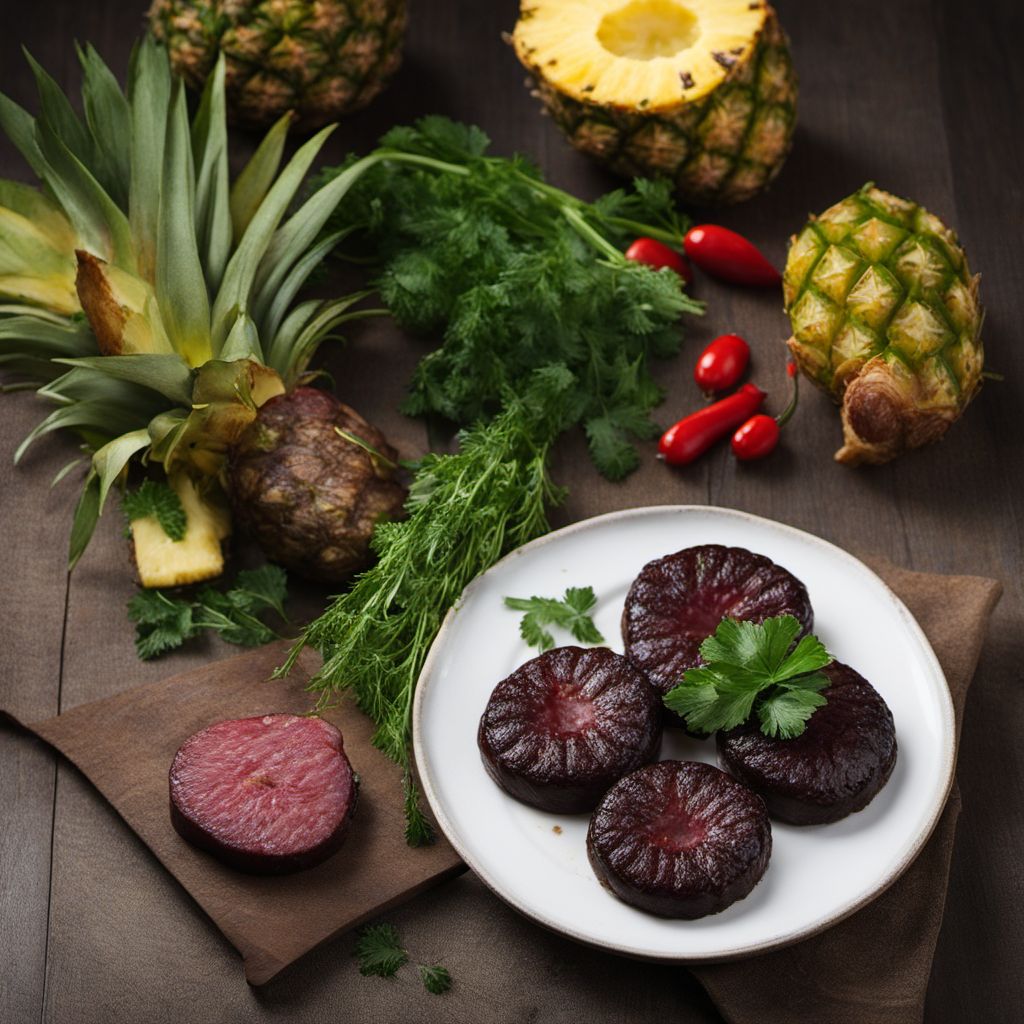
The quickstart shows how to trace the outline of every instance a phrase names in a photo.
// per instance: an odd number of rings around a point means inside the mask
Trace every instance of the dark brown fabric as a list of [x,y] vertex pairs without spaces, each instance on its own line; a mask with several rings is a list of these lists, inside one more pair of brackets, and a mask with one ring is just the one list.
[[[930,841],[906,873],[872,904],[822,934],[788,948],[748,960],[693,969],[726,1020],[733,1024],[904,1024],[923,1020],[925,994],[943,913],[950,861],[961,800],[955,787]],[[872,565],[908,607],[928,637],[945,672],[953,700],[959,737],[965,700],[985,636],[988,619],[1003,589],[996,581],[972,576],[941,576],[909,572],[882,562]]]
[[172,828],[169,817],[168,770],[176,750],[188,736],[215,721],[272,712],[303,713],[311,709],[311,697],[304,689],[316,657],[306,652],[287,679],[271,680],[272,669],[283,661],[284,648],[277,644],[98,700],[26,727],[54,746],[82,771],[202,908],[244,959],[246,977],[253,985],[262,985],[293,961],[332,936],[397,905],[432,884],[463,869],[460,860],[443,838],[430,847],[414,850],[405,845],[401,770],[371,745],[371,723],[347,700],[324,715],[343,732],[345,751],[361,780],[356,818],[340,852],[313,869],[282,877],[247,876],[187,844]]
[[[281,660],[281,648],[270,647],[79,707],[29,728],[58,748],[84,772],[243,955],[248,979],[258,985],[325,939],[391,907],[460,869],[456,856],[444,841],[428,850],[410,851],[403,843],[399,772],[369,745],[369,722],[347,703],[328,716],[343,730],[347,752],[364,780],[356,825],[339,855],[314,870],[283,879],[260,879],[238,874],[187,846],[168,825],[166,771],[183,738],[214,720],[273,710],[306,710],[310,701],[301,688],[312,663],[307,658],[289,681],[268,681],[269,670]],[[821,935],[789,948],[751,960],[693,969],[726,1020],[733,1024],[899,1024],[920,1020],[944,903],[949,866],[960,802],[955,789],[933,835],[912,867],[873,904]],[[946,672],[960,726],[967,691],[1000,586],[987,578],[914,574],[883,563],[871,563],[920,622]],[[535,950],[538,957],[556,954],[555,939],[493,904],[494,897],[472,879],[464,879],[430,899],[477,907],[499,932],[481,946],[461,935],[434,934],[452,920],[445,913],[430,913],[425,936],[412,918],[401,926],[426,948],[448,949],[454,967],[467,958],[500,976],[508,949]],[[495,1004],[488,1019],[515,1019]]]

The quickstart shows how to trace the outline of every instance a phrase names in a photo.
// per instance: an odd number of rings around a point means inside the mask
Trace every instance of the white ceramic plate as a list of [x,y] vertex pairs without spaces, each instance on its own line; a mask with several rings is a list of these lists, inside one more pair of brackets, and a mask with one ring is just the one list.
[[[556,532],[518,549],[472,583],[444,622],[419,679],[414,710],[414,746],[424,790],[440,826],[467,864],[503,899],[539,923],[584,942],[633,956],[678,962],[742,957],[797,941],[832,924],[877,896],[908,867],[933,829],[947,797],[954,765],[954,717],[947,684],[933,651],[908,610],[873,572],[853,557],[819,538],[774,522],[727,509],[693,506],[641,508],[594,518]],[[894,714],[899,752],[891,780],[866,809],[830,826],[797,827],[773,823],[773,852],[766,875],[750,895],[719,914],[694,921],[661,920],[623,904],[601,887],[588,864],[585,843],[588,816],[552,815],[524,806],[502,792],[484,772],[476,742],[478,722],[494,685],[535,653],[518,636],[519,614],[503,608],[503,596],[561,595],[567,585],[592,586],[600,599],[593,618],[611,647],[622,652],[619,621],[627,588],[647,561],[682,548],[705,543],[736,545],[764,554],[796,574],[808,587],[815,615],[815,632],[835,656],[864,674],[882,694]],[[688,739],[675,729],[667,731],[660,757],[715,761],[715,742]],[[556,643],[575,642],[556,631]]]

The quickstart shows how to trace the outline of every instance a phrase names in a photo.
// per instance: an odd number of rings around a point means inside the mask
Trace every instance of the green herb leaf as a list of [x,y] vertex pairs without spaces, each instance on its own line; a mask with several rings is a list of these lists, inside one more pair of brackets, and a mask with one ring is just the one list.
[[703,641],[700,650],[705,665],[685,671],[683,681],[664,696],[665,705],[683,717],[691,730],[707,733],[734,728],[756,712],[764,734],[790,739],[802,733],[810,716],[827,701],[820,691],[828,687],[829,679],[819,671],[833,660],[818,638],[808,634],[794,644],[802,626],[793,615],[770,618],[759,624],[724,618],[712,636]]
[[151,516],[156,519],[166,535],[173,541],[180,541],[184,538],[187,527],[186,514],[180,498],[169,484],[152,480],[146,480],[133,492],[126,492],[122,499],[122,509],[129,522]]
[[794,738],[803,732],[807,722],[816,709],[824,705],[827,701],[825,696],[813,689],[790,688],[781,690],[764,698],[758,706],[758,716],[762,730],[767,735],[785,739]]
[[408,845],[412,847],[418,847],[431,844],[435,839],[435,833],[432,825],[424,813],[420,804],[420,791],[410,771],[406,769],[403,779],[404,805],[406,819],[405,838]]
[[441,965],[428,965],[418,964],[421,979],[427,991],[433,994],[443,994],[451,988],[452,980],[449,971]]
[[405,949],[401,946],[397,930],[392,924],[377,924],[368,926],[362,930],[356,944],[354,954],[359,964],[360,973],[366,976],[374,976],[392,978],[403,965],[407,963],[409,958]]
[[128,617],[136,626],[135,646],[140,659],[149,660],[181,645],[196,634],[197,630],[192,618],[192,604],[187,601],[172,598],[158,590],[142,590],[132,597],[128,606]]
[[279,634],[256,616],[271,609],[285,619],[286,573],[277,566],[266,565],[258,569],[243,571],[238,574],[233,587],[223,591],[205,586],[190,600],[172,597],[160,590],[141,590],[129,601],[128,618],[136,624],[135,649],[142,660],[149,660],[179,646],[206,629],[216,632],[224,642],[247,647],[258,646],[279,638]]
[[[663,396],[651,373],[651,361],[673,355],[680,346],[679,317],[703,308],[687,296],[679,278],[626,260],[619,250],[638,234],[662,235],[678,243],[687,226],[666,184],[643,184],[590,205],[544,182],[538,171],[522,158],[505,159],[486,155],[488,140],[480,130],[433,116],[390,132],[380,142],[396,156],[366,170],[339,202],[328,229],[362,228],[351,239],[369,243],[370,257],[379,262],[379,291],[396,319],[411,330],[444,334],[442,346],[423,359],[415,372],[405,410],[415,415],[438,415],[465,426],[492,416],[509,391],[522,394],[532,373],[547,365],[562,364],[578,378],[578,387],[567,403],[567,418],[584,426],[596,466],[607,477],[620,480],[639,464],[633,440],[652,436],[651,411]],[[324,172],[321,181],[338,181],[357,165],[355,160]],[[403,166],[398,159],[421,158],[424,166]]]
[[231,594],[236,605],[250,614],[257,614],[264,610],[274,610],[283,620],[287,619],[284,608],[284,601],[287,595],[287,576],[285,570],[278,566],[269,563],[259,568],[238,572]]
[[599,644],[605,641],[589,614],[598,601],[592,587],[583,588],[571,587],[566,590],[562,600],[535,596],[527,599],[510,597],[505,597],[505,606],[513,610],[525,612],[520,623],[520,632],[526,643],[543,651],[553,648],[555,643],[554,636],[543,627],[554,624],[568,631],[578,640],[585,643]]

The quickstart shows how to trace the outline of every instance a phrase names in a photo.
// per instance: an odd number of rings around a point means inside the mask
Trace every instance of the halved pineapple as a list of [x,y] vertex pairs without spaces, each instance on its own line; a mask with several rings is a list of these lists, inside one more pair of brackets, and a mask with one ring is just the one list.
[[683,197],[695,203],[732,203],[752,197],[776,176],[787,154],[795,124],[796,78],[784,33],[770,4],[735,0],[524,0],[512,40],[519,58],[531,72],[543,103],[575,147],[609,165],[617,174],[671,177]]

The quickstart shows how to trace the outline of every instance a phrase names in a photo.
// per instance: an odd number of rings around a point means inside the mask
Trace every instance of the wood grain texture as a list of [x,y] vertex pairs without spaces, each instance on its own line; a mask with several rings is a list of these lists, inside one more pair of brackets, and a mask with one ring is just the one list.
[[[879,554],[912,569],[997,575],[1007,586],[967,709],[959,770],[964,807],[926,1016],[934,1024],[1013,1019],[1024,995],[1015,953],[1024,938],[1024,870],[1015,851],[1024,819],[1024,763],[1018,669],[1024,658],[1021,510],[1024,482],[1018,421],[1024,377],[1019,226],[1024,219],[1020,122],[1024,76],[1012,45],[1024,34],[1020,8],[1010,0],[965,5],[949,0],[852,0],[842,5],[778,0],[801,74],[801,124],[791,159],[770,195],[714,217],[749,234],[777,261],[807,212],[824,208],[868,179],[916,198],[956,225],[983,280],[988,361],[1007,381],[990,385],[942,444],[880,469],[847,470],[830,461],[839,439],[838,417],[825,398],[808,389],[781,451],[765,464],[740,467],[722,450],[683,473],[670,473],[649,457],[627,486],[610,485],[592,472],[581,437],[566,437],[556,454],[555,473],[573,491],[557,522],[647,502],[714,502],[777,518],[864,554]],[[0,1015],[3,1021],[319,1020],[337,1016],[360,986],[378,985],[380,1021],[621,1021],[651,1018],[694,1022],[720,1019],[690,975],[675,969],[629,962],[579,947],[528,925],[465,876],[392,915],[415,956],[447,962],[459,983],[446,999],[426,1001],[413,975],[391,985],[361,978],[351,963],[351,938],[331,942],[257,995],[241,984],[234,956],[193,904],[77,773],[53,760],[29,739],[4,729],[0,734]],[[48,476],[74,453],[70,443],[48,442],[23,470],[12,470],[7,455],[33,418],[33,399],[4,396],[0,435],[0,515],[9,540],[6,589],[0,687],[15,689],[25,714],[44,715],[179,670],[222,652],[213,644],[140,668],[121,609],[131,591],[116,516],[109,516],[67,590],[63,564],[71,485],[50,494]],[[346,122],[330,144],[329,158],[369,146],[390,124],[439,111],[484,125],[502,154],[519,149],[536,157],[554,182],[589,197],[614,182],[568,147],[522,87],[523,73],[498,35],[514,23],[516,0],[413,0],[407,63],[389,90],[371,108]],[[24,42],[64,85],[76,80],[71,40],[90,40],[120,69],[141,19],[143,0],[52,1],[44,4],[3,4],[0,89],[30,104],[31,82],[17,48]],[[683,356],[658,371],[668,392],[663,421],[696,405],[690,366],[702,343],[726,329],[746,334],[754,347],[757,374],[782,404],[785,322],[777,296],[732,291],[700,281],[710,314],[689,324]],[[328,361],[343,396],[411,453],[423,445],[422,428],[395,412],[423,343],[380,321],[361,328]],[[473,951],[482,944],[506,950],[508,970],[501,980],[486,974]],[[14,152],[2,143],[0,175],[24,176]],[[311,612],[326,595],[311,588],[300,603]]]

